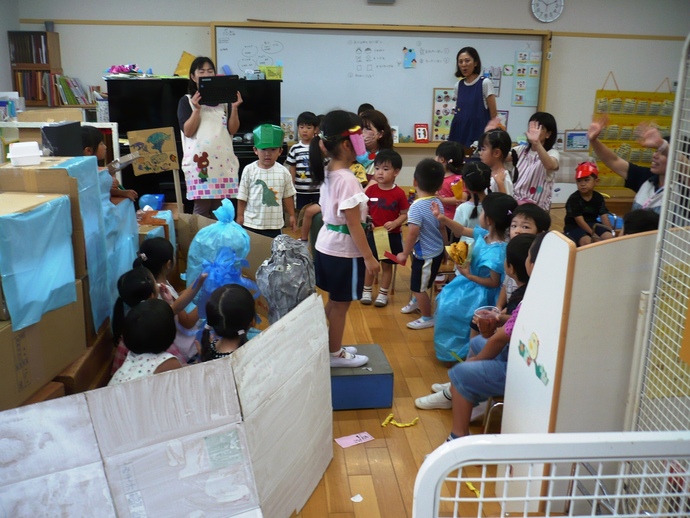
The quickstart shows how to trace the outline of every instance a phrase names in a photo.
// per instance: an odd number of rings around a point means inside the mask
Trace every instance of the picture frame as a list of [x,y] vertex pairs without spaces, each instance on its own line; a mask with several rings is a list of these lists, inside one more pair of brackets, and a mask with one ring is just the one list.
[[429,125],[425,123],[415,123],[414,126],[414,143],[429,143]]
[[580,129],[564,130],[564,151],[587,151],[589,148],[589,141],[587,137],[587,130]]

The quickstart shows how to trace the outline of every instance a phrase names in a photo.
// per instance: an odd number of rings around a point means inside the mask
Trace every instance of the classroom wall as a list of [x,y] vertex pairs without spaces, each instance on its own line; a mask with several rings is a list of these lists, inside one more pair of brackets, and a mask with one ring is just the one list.
[[[391,6],[370,5],[364,0],[294,0],[279,4],[271,0],[240,1],[236,0],[154,0],[143,2],[132,0],[107,1],[103,0],[2,0],[17,12],[23,30],[42,30],[44,20],[54,20],[61,39],[63,69],[66,74],[78,77],[88,84],[104,84],[102,73],[109,65],[135,62],[144,69],[152,68],[154,73],[171,74],[183,50],[198,55],[211,53],[213,43],[208,24],[254,20],[367,24],[392,24],[549,30],[554,32],[545,109],[555,115],[560,130],[585,127],[591,119],[595,90],[601,87],[609,70],[613,71],[622,90],[655,90],[666,76],[672,82],[677,79],[683,41],[658,39],[664,37],[685,38],[690,30],[690,2],[686,0],[579,0],[566,2],[564,13],[556,22],[544,25],[531,16],[529,0],[482,0],[438,0],[432,4],[413,0],[398,0]],[[405,166],[400,184],[411,184],[411,167]],[[0,60],[7,58],[7,39],[0,37]],[[418,153],[405,151],[403,158],[412,167]],[[0,79],[9,66],[0,61]],[[515,137],[525,130],[508,126]],[[638,39],[642,36],[657,36],[653,40]],[[458,36],[458,49],[463,45],[462,35]]]
[[20,30],[19,17],[18,2],[13,0],[9,2],[3,0],[0,4],[2,7],[2,15],[0,15],[0,33],[3,37],[0,37],[0,91],[12,91],[12,84],[8,45],[6,35],[7,31]]

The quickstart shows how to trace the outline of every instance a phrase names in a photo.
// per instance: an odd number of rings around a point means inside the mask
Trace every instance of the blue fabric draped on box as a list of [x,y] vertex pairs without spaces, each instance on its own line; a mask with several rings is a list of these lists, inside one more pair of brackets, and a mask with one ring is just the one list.
[[74,274],[74,258],[71,238],[72,228],[69,197],[61,196],[25,212],[13,213],[0,217],[0,269],[5,300],[11,317],[13,330],[17,331],[40,321],[43,314],[76,301],[76,292]]

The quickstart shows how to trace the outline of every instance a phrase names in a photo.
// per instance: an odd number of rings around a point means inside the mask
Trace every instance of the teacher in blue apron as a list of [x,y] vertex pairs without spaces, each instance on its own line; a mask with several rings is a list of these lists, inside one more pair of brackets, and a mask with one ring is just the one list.
[[237,92],[237,100],[231,104],[203,105],[198,87],[199,77],[215,76],[215,65],[209,57],[197,57],[190,65],[188,93],[179,100],[177,112],[184,152],[182,166],[185,175],[187,199],[194,200],[194,213],[213,218],[212,211],[219,207],[223,198],[236,198],[238,190],[239,162],[234,152],[232,136],[239,128],[238,108],[242,101],[241,93]]
[[489,121],[497,117],[496,98],[493,84],[490,78],[483,77],[481,62],[478,52],[472,47],[463,47],[458,53],[456,58],[457,66],[455,76],[460,78],[454,88],[456,103],[448,140],[460,143],[464,147],[466,156],[471,156],[473,152],[472,146],[484,132]]

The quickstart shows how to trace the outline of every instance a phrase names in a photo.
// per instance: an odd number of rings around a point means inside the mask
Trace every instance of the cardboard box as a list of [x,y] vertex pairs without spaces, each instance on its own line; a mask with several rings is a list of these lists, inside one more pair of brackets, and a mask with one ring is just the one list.
[[49,382],[35,393],[20,405],[24,406],[54,399],[65,396],[65,388],[64,384],[54,381]]
[[0,167],[0,191],[65,194],[69,196],[72,220],[72,241],[74,253],[75,278],[80,278],[86,275],[86,254],[84,232],[80,209],[79,188],[77,179],[68,175],[67,170],[57,167],[66,159],[59,157],[43,158],[39,166],[16,167],[6,164]]
[[365,366],[369,369],[353,368],[331,368],[331,382],[332,402],[334,410],[346,410],[376,408],[392,408],[393,398],[394,373],[381,347],[377,344],[365,345],[359,344],[357,348],[359,353],[369,357],[369,361]]
[[102,372],[106,367],[111,368],[115,349],[111,331],[109,327],[103,327],[96,340],[92,345],[88,346],[85,352],[75,361],[56,376],[54,380],[63,383],[67,394],[74,394],[84,392],[88,390],[93,386],[97,385],[99,380],[103,377]]
[[[52,109],[26,110],[17,114],[17,118],[18,122],[48,122],[73,121],[83,121],[83,116],[82,109],[78,108],[54,108]],[[41,128],[21,128],[19,131],[19,138],[21,142],[30,141],[35,141],[39,143],[39,147],[42,143]]]
[[138,234],[139,246],[147,239],[158,237],[164,238],[165,234],[164,227],[162,226],[143,224],[144,225],[139,224],[138,227]]
[[0,322],[0,356],[6,360],[0,363],[0,410],[14,408],[51,380],[66,367],[76,360],[86,350],[82,288],[80,280],[76,282],[77,301],[61,308],[44,314],[40,322],[14,333],[10,322]]

